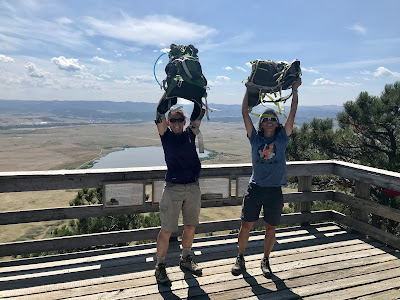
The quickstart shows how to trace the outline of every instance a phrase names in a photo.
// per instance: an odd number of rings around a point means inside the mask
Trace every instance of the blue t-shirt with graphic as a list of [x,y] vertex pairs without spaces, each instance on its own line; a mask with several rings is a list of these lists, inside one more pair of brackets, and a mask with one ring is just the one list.
[[253,127],[251,135],[249,138],[251,146],[252,158],[252,175],[249,183],[253,183],[263,187],[279,187],[287,184],[286,161],[285,153],[290,138],[287,135],[284,127],[276,134],[271,137],[260,136]]

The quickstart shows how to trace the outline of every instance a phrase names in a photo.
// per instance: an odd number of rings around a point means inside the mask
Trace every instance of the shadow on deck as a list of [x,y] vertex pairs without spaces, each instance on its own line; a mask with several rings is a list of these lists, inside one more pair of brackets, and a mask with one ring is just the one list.
[[155,245],[151,244],[86,252],[12,261],[0,263],[0,299],[172,299],[236,299],[240,298],[255,299],[400,299],[400,253],[377,242],[368,240],[356,233],[348,232],[332,223],[326,223],[312,226],[277,229],[277,240],[270,260],[274,276],[269,280],[262,276],[260,267],[263,245],[263,232],[252,232],[245,257],[247,270],[243,275],[236,277],[229,272],[237,254],[237,234],[200,238],[196,239],[193,246],[196,259],[203,268],[203,277],[198,277],[182,272],[178,266],[180,250],[178,242],[172,242],[167,257],[168,273],[172,283],[172,287],[157,286],[154,276]]

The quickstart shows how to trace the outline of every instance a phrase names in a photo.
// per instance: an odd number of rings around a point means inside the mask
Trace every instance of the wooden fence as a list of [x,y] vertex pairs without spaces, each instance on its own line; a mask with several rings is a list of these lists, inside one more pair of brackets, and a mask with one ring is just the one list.
[[[395,209],[378,204],[370,200],[371,185],[400,192],[400,173],[392,172],[339,161],[311,161],[307,162],[287,162],[287,174],[291,177],[298,177],[298,192],[284,193],[284,202],[297,202],[298,213],[284,214],[281,219],[281,224],[304,224],[327,221],[332,221],[351,228],[400,250],[400,237],[393,235],[368,224],[369,215],[374,214],[400,222],[400,210]],[[0,172],[0,193],[91,188],[103,187],[103,204],[83,206],[0,212],[0,225],[15,224],[55,220],[73,219],[158,211],[158,203],[161,197],[166,167],[146,168],[38,171],[34,172]],[[156,239],[160,227],[150,228],[36,240],[0,244],[0,256],[73,249],[93,246],[114,244],[151,239]],[[251,173],[251,164],[232,164],[228,165],[206,165],[202,167],[200,182],[202,194],[202,207],[210,207],[240,205]],[[332,174],[355,181],[355,197],[334,190],[312,191],[312,176]],[[196,233],[202,233],[238,229],[240,225],[240,219],[232,219],[201,223],[196,229]],[[310,211],[311,203],[317,200],[331,200],[343,203],[351,207],[353,212],[350,217],[332,210],[322,211]],[[152,185],[152,194],[151,201],[146,201],[145,192],[146,185]],[[261,218],[255,226],[263,226]],[[179,226],[178,235],[182,232],[183,226]]]

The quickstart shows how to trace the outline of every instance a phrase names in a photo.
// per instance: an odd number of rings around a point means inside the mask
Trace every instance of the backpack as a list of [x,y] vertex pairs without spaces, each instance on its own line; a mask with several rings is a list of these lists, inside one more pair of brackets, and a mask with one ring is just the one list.
[[[246,85],[248,93],[248,105],[250,110],[254,107],[261,103],[269,102],[273,102],[279,106],[278,102],[282,101],[284,102],[292,96],[292,94],[283,98],[280,91],[290,89],[295,82],[301,77],[300,61],[295,60],[291,63],[281,62],[276,62],[269,60],[257,60],[252,62],[252,71],[245,85]],[[269,95],[267,94],[274,94],[274,98]],[[277,92],[279,92],[279,98],[277,98]],[[264,100],[265,96],[269,98]]]
[[[198,51],[193,45],[187,45],[189,46],[170,44],[171,49],[168,55],[169,57],[169,62],[165,68],[165,70],[167,77],[164,81],[164,90],[165,88],[167,98],[181,97],[196,103],[199,107],[203,108],[202,98],[207,96],[206,91],[207,85],[207,81],[202,73],[202,69],[197,55]],[[167,83],[167,87],[165,87],[165,82]]]

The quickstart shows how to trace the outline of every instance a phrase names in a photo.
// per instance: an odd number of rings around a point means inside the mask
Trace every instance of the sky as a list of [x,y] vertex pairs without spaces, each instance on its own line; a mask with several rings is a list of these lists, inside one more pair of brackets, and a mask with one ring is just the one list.
[[[312,0],[306,1],[250,1],[220,0],[189,2],[106,0],[70,0],[66,1],[50,0],[0,0],[0,99],[11,100],[104,100],[111,101],[158,102],[162,92],[153,75],[153,68],[158,57],[169,49],[170,44],[192,44],[199,49],[199,59],[208,82],[208,102],[222,104],[241,104],[245,88],[245,82],[251,71],[251,61],[262,59],[291,62],[295,59],[300,60],[302,71],[302,85],[299,89],[299,105],[341,105],[347,101],[354,101],[362,90],[379,97],[385,85],[400,80],[400,1],[341,0],[331,1]],[[167,55],[162,55],[155,67],[157,79],[161,82],[166,77],[164,69],[168,61]]]

